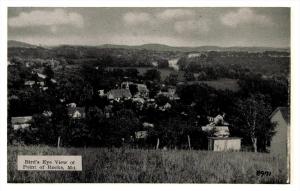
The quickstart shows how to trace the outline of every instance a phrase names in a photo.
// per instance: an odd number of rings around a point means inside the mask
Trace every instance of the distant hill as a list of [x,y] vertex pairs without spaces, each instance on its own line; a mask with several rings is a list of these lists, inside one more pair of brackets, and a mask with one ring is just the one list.
[[103,48],[114,48],[133,49],[137,49],[142,50],[140,49],[159,51],[170,51],[189,52],[194,52],[213,51],[245,51],[254,52],[273,51],[285,51],[289,52],[289,48],[283,48],[263,47],[237,47],[239,46],[233,47],[229,47],[209,46],[189,47],[174,47],[166,45],[160,44],[146,44],[137,46],[117,45],[106,44],[104,45],[98,46],[96,47]]
[[[141,50],[162,51],[168,51],[189,52],[194,52],[213,51],[246,51],[253,52],[274,51],[280,51],[289,52],[289,48],[284,48],[262,47],[230,47],[210,46],[188,47],[176,47],[160,44],[146,44],[133,46],[125,45],[121,45],[106,44],[97,46],[73,45],[67,45],[53,46],[52,48],[60,47],[64,46],[71,47],[91,47],[100,48],[121,49],[134,49]],[[41,46],[39,46],[30,44],[18,41],[13,40],[9,40],[8,42],[8,46],[9,48],[13,47],[32,48],[36,48]],[[43,47],[46,48],[50,48],[48,47]]]
[[14,48],[12,47],[21,48],[37,48],[38,46],[27,43],[22,42],[13,40],[8,40],[8,48]]

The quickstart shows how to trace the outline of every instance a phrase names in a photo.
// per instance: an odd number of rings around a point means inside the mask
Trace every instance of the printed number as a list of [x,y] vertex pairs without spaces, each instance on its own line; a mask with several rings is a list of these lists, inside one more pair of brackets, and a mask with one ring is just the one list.
[[266,171],[258,170],[256,171],[256,175],[262,177],[267,176],[271,176],[271,172],[270,171]]

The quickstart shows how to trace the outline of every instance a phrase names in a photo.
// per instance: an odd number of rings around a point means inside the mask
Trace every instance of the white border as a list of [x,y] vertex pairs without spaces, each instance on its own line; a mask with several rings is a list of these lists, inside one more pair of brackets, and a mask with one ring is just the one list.
[[[300,4],[299,0],[246,0],[206,0],[202,1],[196,0],[153,0],[149,1],[135,0],[107,0],[103,1],[99,0],[2,0],[0,4],[0,27],[2,30],[0,34],[0,68],[1,73],[0,78],[1,85],[0,96],[1,94],[0,105],[0,157],[0,190],[7,191],[29,191],[42,190],[46,191],[61,190],[81,190],[85,189],[98,190],[151,190],[155,189],[164,190],[212,190],[217,190],[221,189],[225,191],[240,190],[264,190],[262,191],[271,190],[277,191],[288,190],[298,190],[300,186],[299,181],[299,147],[298,149],[300,132],[295,113],[299,113],[299,91],[296,82],[300,82],[298,72],[300,72],[298,64],[300,51],[299,46],[300,41],[299,36],[300,32],[299,27],[300,22],[299,18],[300,8]],[[287,185],[265,185],[261,184],[257,185],[253,184],[250,185],[242,184],[235,185],[231,184],[144,184],[7,184],[7,131],[6,127],[7,99],[7,70],[6,66],[7,58],[7,7],[233,7],[256,7],[260,6],[267,7],[291,7],[291,58],[292,65],[291,68],[291,103],[292,107],[291,120],[291,150],[292,154],[291,161],[291,184]]]

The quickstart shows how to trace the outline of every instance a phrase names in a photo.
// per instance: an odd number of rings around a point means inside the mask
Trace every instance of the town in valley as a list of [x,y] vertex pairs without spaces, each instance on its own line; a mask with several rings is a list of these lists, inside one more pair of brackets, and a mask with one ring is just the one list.
[[[289,183],[290,129],[290,75],[289,20],[290,10],[286,8],[23,8],[8,8],[7,87],[8,182],[64,182],[149,183]],[[17,171],[14,165],[19,154],[34,155],[82,155],[82,171],[68,174],[27,174]]]

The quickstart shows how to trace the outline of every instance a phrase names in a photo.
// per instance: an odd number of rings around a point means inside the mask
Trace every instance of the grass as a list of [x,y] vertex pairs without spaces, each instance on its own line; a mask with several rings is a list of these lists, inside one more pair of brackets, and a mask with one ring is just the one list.
[[[144,75],[147,71],[148,70],[157,69],[153,67],[109,67],[107,68],[114,69],[112,68],[117,69],[124,69],[122,70],[131,69],[137,69],[139,73],[139,75]],[[171,73],[175,73],[173,72],[175,71],[169,68],[159,68],[158,71],[160,71],[161,79],[161,80],[165,80]]]
[[[110,183],[287,183],[287,173],[286,166],[281,158],[273,156],[269,154],[241,152],[221,152],[177,150],[155,150],[104,148],[62,148],[58,150],[57,148],[44,146],[20,146],[18,147],[8,146],[8,182],[11,183]],[[79,172],[72,172],[44,171],[40,172],[34,171],[17,171],[16,161],[18,155],[82,155],[83,166],[83,170]],[[256,175],[256,170],[270,171],[272,176],[266,177],[260,177]]]
[[234,79],[222,78],[222,79],[206,81],[194,81],[190,82],[190,84],[197,83],[203,83],[217,90],[229,90],[235,92],[237,92],[240,88],[238,84],[238,80]]

